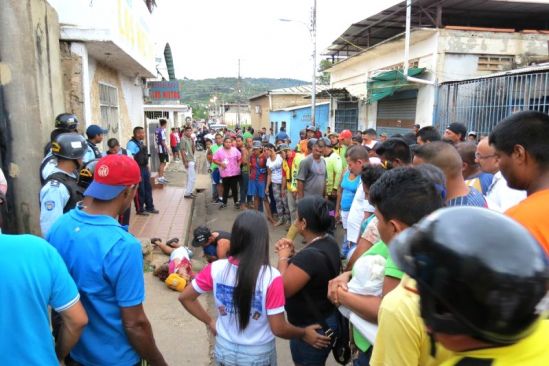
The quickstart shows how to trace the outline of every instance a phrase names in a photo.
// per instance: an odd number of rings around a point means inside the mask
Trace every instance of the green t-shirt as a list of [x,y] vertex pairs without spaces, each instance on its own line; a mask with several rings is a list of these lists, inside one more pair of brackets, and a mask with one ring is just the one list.
[[[386,260],[385,271],[385,276],[389,276],[400,280],[403,276],[403,273],[396,265],[391,259],[388,246],[384,242],[380,240],[373,245],[370,249],[365,252],[362,256],[373,255],[379,255],[383,256]],[[371,346],[371,343],[364,337],[353,326],[353,335],[354,341],[356,345],[362,352],[366,352]],[[353,267],[352,273],[353,277],[356,274]]]
[[[213,144],[210,146],[210,150],[213,156],[216,152],[221,146],[222,145]],[[213,163],[213,160],[212,163],[210,165],[210,169],[213,170],[217,168],[218,167],[217,164]]]

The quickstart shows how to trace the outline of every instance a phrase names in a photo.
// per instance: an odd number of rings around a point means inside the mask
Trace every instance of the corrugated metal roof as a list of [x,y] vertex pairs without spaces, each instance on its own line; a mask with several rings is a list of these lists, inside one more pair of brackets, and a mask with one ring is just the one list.
[[[312,93],[312,84],[307,84],[305,85],[295,86],[286,88],[274,89],[251,97],[250,100],[256,99],[263,96],[268,95],[309,95]],[[318,93],[324,91],[330,87],[326,85],[316,85],[316,92]]]
[[[462,26],[504,28],[512,28],[516,30],[526,30],[530,29],[545,30],[549,29],[549,23],[546,18],[549,13],[549,3],[534,3],[511,1],[485,0],[414,0],[412,4],[412,28],[441,28],[447,26]],[[403,1],[352,25],[325,50],[323,54],[338,59],[342,59],[353,56],[367,48],[404,32],[405,26],[406,2]]]
[[[306,108],[311,108],[312,104],[308,104],[306,105],[302,105],[291,107],[275,110],[276,111],[289,111]],[[320,102],[315,104],[317,107],[323,105],[330,104],[330,102]]]

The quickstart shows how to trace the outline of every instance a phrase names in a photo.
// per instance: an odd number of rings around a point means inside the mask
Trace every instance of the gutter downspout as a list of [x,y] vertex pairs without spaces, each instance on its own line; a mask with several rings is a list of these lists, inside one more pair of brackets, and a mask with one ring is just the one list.
[[410,41],[411,35],[410,37],[411,19],[411,12],[412,0],[406,0],[406,21],[405,38],[404,61],[404,68],[403,73],[406,80],[412,82],[420,84],[430,85],[434,85],[433,81],[416,78],[408,76],[409,66],[409,57]]

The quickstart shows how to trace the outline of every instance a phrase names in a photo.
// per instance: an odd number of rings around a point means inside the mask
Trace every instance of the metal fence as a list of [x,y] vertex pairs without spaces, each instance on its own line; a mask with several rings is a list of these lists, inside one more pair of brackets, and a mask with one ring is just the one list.
[[509,75],[444,84],[439,86],[438,91],[434,125],[443,133],[448,124],[455,122],[465,123],[469,131],[476,131],[482,135],[487,135],[499,121],[515,112],[526,110],[534,110],[549,113],[549,71],[533,73]]

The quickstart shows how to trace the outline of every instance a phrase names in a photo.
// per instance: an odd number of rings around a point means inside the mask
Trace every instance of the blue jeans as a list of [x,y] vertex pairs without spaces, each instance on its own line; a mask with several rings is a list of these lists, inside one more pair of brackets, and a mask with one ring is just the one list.
[[267,344],[259,345],[241,345],[232,342],[217,335],[214,352],[215,362],[216,366],[276,366],[277,364],[275,341],[274,339]]
[[240,196],[240,203],[245,205],[248,201],[248,189],[249,177],[249,173],[245,172],[241,173],[239,182]]
[[[320,349],[315,348],[300,339],[292,339],[290,342],[290,347],[292,358],[294,363],[304,366],[323,366],[331,352],[331,347]],[[326,324],[338,335],[339,331],[335,313],[325,319]]]
[[141,181],[138,186],[138,195],[137,193],[134,200],[135,206],[137,211],[150,210],[154,210],[154,205],[152,195],[152,188],[150,180],[150,172],[148,166],[140,167]]

